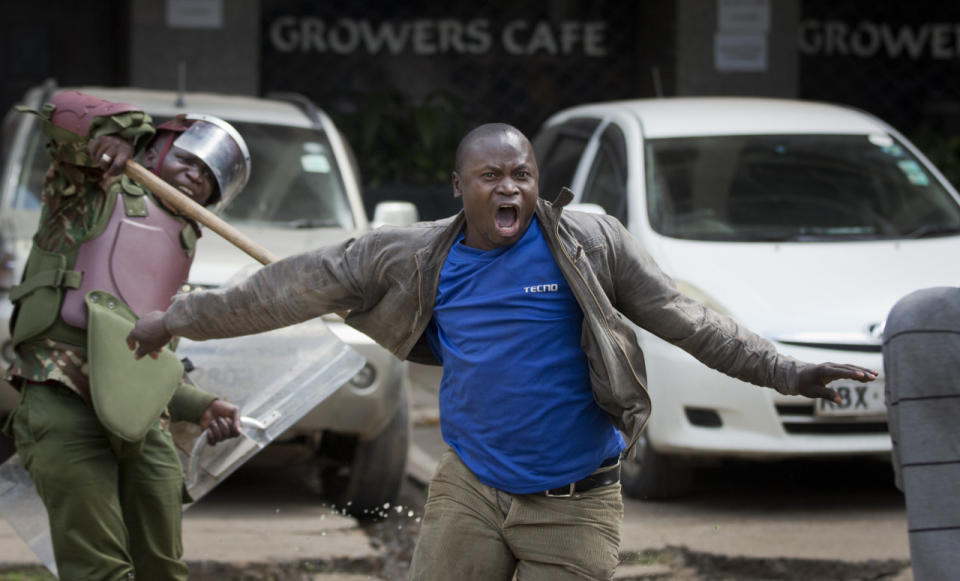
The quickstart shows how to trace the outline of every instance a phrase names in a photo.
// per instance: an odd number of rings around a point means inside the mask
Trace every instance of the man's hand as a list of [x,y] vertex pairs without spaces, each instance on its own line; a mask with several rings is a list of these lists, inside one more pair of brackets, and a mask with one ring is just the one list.
[[126,338],[129,349],[135,350],[134,358],[138,360],[148,354],[154,359],[158,358],[161,350],[172,338],[165,328],[163,321],[164,311],[153,311],[145,315],[137,321],[135,327]]
[[207,441],[209,445],[214,445],[223,440],[239,436],[241,432],[240,425],[240,411],[238,407],[222,400],[216,400],[203,412],[199,423],[201,427],[207,430]]
[[842,403],[842,399],[836,391],[825,386],[830,382],[839,379],[849,379],[866,382],[875,380],[879,374],[875,371],[848,364],[825,363],[818,365],[811,365],[802,369],[799,374],[799,393],[810,398],[822,398],[837,403]]
[[88,152],[92,161],[104,172],[104,177],[108,178],[120,174],[123,170],[127,160],[133,156],[133,146],[125,140],[113,135],[105,135],[92,139],[88,144]]

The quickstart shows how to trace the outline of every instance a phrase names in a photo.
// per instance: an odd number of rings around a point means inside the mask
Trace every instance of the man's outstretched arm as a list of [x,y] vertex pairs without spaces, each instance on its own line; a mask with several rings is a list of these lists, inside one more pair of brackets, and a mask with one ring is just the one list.
[[669,277],[663,273],[639,242],[617,222],[612,222],[612,231],[616,238],[618,272],[614,278],[619,302],[616,306],[638,325],[685,350],[706,365],[733,377],[758,385],[771,387],[784,394],[826,399],[837,403],[841,401],[836,391],[827,387],[828,382],[843,379],[865,382],[877,379],[877,371],[853,365],[832,363],[812,364],[799,361],[779,352],[773,343],[744,327],[732,318],[717,312],[700,302],[683,295]]
[[291,256],[262,268],[237,284],[208,291],[195,291],[178,296],[167,311],[149,313],[140,319],[128,337],[128,344],[138,357],[157,352],[175,335],[195,340],[232,337],[259,333],[299,323],[328,313],[364,309],[366,296],[376,294],[372,288],[363,289],[359,281],[368,259],[366,245],[359,239]]

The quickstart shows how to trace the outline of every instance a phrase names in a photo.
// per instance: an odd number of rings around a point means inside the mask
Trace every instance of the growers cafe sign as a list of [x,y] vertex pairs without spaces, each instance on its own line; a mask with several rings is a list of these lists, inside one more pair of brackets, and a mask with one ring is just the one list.
[[556,22],[537,20],[516,19],[496,24],[489,19],[479,18],[466,20],[452,19],[375,20],[346,18],[329,19],[284,15],[273,19],[268,28],[268,42],[273,49],[281,53],[323,53],[339,55],[363,54],[374,55],[482,55],[499,50],[508,55],[524,56],[533,55],[603,57],[608,55],[607,22],[592,20],[568,20]]

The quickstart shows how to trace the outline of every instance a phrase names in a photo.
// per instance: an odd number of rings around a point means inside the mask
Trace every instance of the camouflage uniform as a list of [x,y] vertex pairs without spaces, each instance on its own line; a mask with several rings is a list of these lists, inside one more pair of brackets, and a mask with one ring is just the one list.
[[[6,377],[21,390],[20,400],[6,427],[14,435],[23,466],[28,470],[48,510],[57,566],[62,579],[187,579],[186,565],[182,562],[181,525],[184,476],[167,427],[169,418],[196,421],[215,398],[182,381],[164,417],[139,442],[125,442],[102,427],[91,406],[86,344],[81,331],[75,344],[42,336],[20,343]],[[40,224],[34,238],[35,249],[56,252],[70,251],[97,234],[96,228],[120,190],[142,189],[123,175],[104,182],[102,172],[87,153],[87,141],[59,140],[56,126],[45,124],[51,164],[44,181]],[[96,118],[90,126],[87,139],[109,134],[120,136],[142,149],[156,133],[149,116],[140,110]]]
[[[124,176],[112,178],[108,187],[104,188],[102,171],[88,155],[86,140],[64,143],[50,138],[46,147],[52,161],[45,177],[39,226],[34,236],[34,245],[43,250],[60,252],[73,248],[85,241],[93,228],[99,223],[110,196],[115,196],[119,187],[139,187]],[[7,373],[7,380],[16,385],[22,379],[38,383],[56,381],[76,392],[89,403],[89,385],[86,364],[86,350],[84,345],[71,345],[48,338],[21,345],[16,351],[16,358]],[[156,133],[148,114],[141,112],[131,112],[109,117],[98,118],[91,125],[89,138],[112,134],[142,146]]]

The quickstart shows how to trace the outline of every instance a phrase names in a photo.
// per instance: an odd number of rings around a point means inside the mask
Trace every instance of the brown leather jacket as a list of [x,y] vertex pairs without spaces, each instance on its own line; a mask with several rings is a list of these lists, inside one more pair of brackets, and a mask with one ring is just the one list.
[[[633,236],[613,217],[561,210],[573,196],[565,189],[553,204],[539,200],[535,211],[549,247],[585,314],[581,342],[588,359],[594,398],[633,443],[643,430],[651,411],[643,355],[629,321],[688,351],[703,363],[736,378],[796,395],[801,363],[776,351],[774,344],[680,293]],[[366,334],[400,358],[423,362],[433,359],[422,336],[432,316],[440,273],[448,252],[465,221],[463,212],[450,218],[401,228],[383,227],[354,240],[289,257],[265,267],[234,287],[191,293],[176,300],[163,320],[169,333],[198,340],[256,333],[307,320],[327,313],[349,311],[345,322]]]

